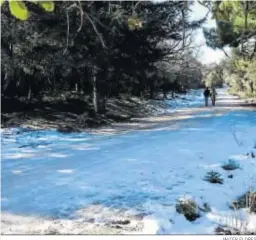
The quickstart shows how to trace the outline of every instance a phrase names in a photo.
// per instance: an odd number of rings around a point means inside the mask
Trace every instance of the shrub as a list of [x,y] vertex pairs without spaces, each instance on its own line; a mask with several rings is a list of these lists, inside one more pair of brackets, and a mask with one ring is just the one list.
[[[247,234],[245,235],[255,234],[255,230],[249,228],[250,220],[251,213],[256,213],[256,192],[248,191],[248,192],[241,196],[235,201],[234,201],[230,207],[234,210],[234,214],[231,215],[226,218],[232,217],[231,218],[228,225],[224,224],[224,226],[221,226],[214,230],[219,234],[230,234],[234,235]],[[246,210],[241,212],[240,209]]]
[[221,178],[221,174],[217,173],[218,172],[210,171],[212,172],[208,172],[204,179],[204,180],[209,182],[212,183],[223,184],[223,178]]
[[205,213],[210,212],[211,212],[211,209],[208,203],[204,203],[202,207],[199,207],[199,210]]
[[240,235],[242,234],[241,231],[240,233],[238,229],[227,227],[229,226],[218,226],[215,230],[216,234],[219,235]]
[[193,221],[200,217],[199,210],[197,205],[194,200],[189,199],[187,200],[179,200],[177,204],[176,205],[176,211],[179,213],[184,215],[187,220],[192,221]]
[[229,160],[228,163],[225,164],[221,167],[225,170],[230,171],[235,170],[239,168],[240,168],[239,164],[237,163],[233,160]]
[[233,209],[248,208],[250,212],[256,213],[256,192],[250,192],[250,191],[245,194],[241,196],[235,201],[232,203],[231,208]]

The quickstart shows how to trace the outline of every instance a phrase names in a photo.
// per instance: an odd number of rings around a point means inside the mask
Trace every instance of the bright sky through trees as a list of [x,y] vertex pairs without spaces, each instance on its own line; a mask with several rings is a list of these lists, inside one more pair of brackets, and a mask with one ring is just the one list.
[[[222,59],[226,57],[223,51],[219,50],[214,50],[206,46],[206,45],[202,29],[198,29],[196,35],[195,40],[197,45],[204,44],[201,48],[198,57],[201,62],[205,64],[214,63],[214,62],[219,63],[221,59]],[[191,18],[195,20],[197,20],[205,16],[206,15],[208,10],[196,1],[192,8]],[[204,27],[214,27],[215,25],[215,20],[211,19],[211,13],[210,13],[207,21],[204,25]],[[228,48],[227,51],[229,50]]]
[[[219,50],[214,50],[211,48],[206,46],[206,45],[202,29],[198,29],[197,31],[196,29],[195,40],[195,44],[198,45],[203,45],[200,49],[198,54],[197,56],[199,61],[200,61],[205,64],[215,63],[219,63],[222,59],[226,57],[223,51]],[[194,0],[195,2],[192,8],[191,19],[196,20],[203,18],[207,13],[208,9],[198,3],[197,0]],[[208,21],[202,26],[206,27],[215,27],[215,20],[211,19],[211,14],[210,12],[208,16]],[[153,2],[163,2],[166,0],[153,0]],[[224,48],[226,52],[229,52],[229,49]]]

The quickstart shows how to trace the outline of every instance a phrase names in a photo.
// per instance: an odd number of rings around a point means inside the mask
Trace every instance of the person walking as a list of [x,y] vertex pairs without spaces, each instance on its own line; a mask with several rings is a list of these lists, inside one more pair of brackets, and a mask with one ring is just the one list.
[[205,104],[205,106],[208,106],[208,100],[210,95],[210,91],[208,87],[207,86],[204,92]]
[[211,94],[212,105],[215,106],[216,101],[216,97],[217,93],[215,88],[214,87],[211,89],[211,93],[210,96]]

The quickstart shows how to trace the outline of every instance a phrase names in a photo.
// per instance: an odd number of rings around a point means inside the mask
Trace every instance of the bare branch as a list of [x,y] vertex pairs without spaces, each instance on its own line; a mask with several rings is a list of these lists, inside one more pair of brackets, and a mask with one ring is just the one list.
[[102,37],[102,36],[97,29],[97,28],[94,23],[93,21],[87,13],[86,12],[84,13],[87,18],[93,27],[94,30],[96,34],[99,38],[101,42],[102,47],[105,48],[106,48],[106,46]]
[[[199,3],[199,4],[205,7],[210,11],[212,10],[209,2],[196,1]],[[208,4],[207,5],[207,3],[208,3]]]
[[63,53],[64,54],[65,54],[68,48],[69,44],[69,34],[70,30],[69,17],[69,10],[74,7],[76,6],[75,2],[74,4],[70,5],[66,10],[67,25],[67,32],[66,43],[66,47]]
[[77,31],[78,32],[80,32],[82,28],[83,24],[83,16],[84,14],[82,6],[80,0],[78,0],[80,13],[80,19],[81,17],[80,21],[80,25]]
[[77,32],[80,32],[82,28],[83,22],[83,13],[84,15],[83,11],[82,6],[80,1],[78,0],[79,5],[78,7],[76,3],[74,3],[67,8],[66,10],[67,26],[67,32],[66,47],[63,53],[64,54],[65,54],[68,48],[69,44],[69,37],[70,29],[69,16],[69,12],[72,8],[76,8],[80,11],[80,15],[81,19],[79,28],[78,28]]
[[235,140],[239,147],[243,145],[242,142],[241,142],[237,139],[235,127],[233,127],[231,128],[232,134]]
[[142,1],[138,1],[135,5],[132,11],[133,16],[135,14],[135,10],[140,3]]
[[81,31],[83,25],[83,21],[84,15],[86,16],[89,21],[92,25],[95,32],[100,39],[102,44],[103,48],[107,48],[106,47],[101,35],[97,29],[93,21],[89,16],[88,14],[83,11],[82,5],[80,0],[77,0],[79,7],[75,2],[66,9],[67,25],[67,34],[66,47],[63,53],[64,54],[65,54],[68,48],[69,44],[69,34],[70,30],[69,15],[69,11],[73,8],[77,8],[80,12],[80,24],[78,30],[77,28],[77,33]]
[[227,53],[223,47],[222,50],[227,57],[230,58],[230,57]]

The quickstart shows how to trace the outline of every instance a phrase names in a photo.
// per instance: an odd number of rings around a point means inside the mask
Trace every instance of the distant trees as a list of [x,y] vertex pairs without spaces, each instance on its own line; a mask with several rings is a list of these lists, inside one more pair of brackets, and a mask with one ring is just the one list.
[[195,58],[191,52],[187,52],[182,58],[181,60],[166,62],[157,62],[155,65],[157,70],[156,73],[156,79],[158,79],[159,88],[163,91],[164,97],[167,98],[167,93],[170,92],[172,93],[172,96],[174,96],[174,92],[178,91],[179,92],[184,92],[188,89],[201,87],[202,81],[202,64]]
[[11,15],[7,4],[3,4],[1,18],[2,23],[1,48],[2,67],[1,71],[2,77],[2,94],[9,97],[18,96],[26,96],[28,100],[34,98],[39,98],[46,94],[58,94],[64,91],[77,91],[90,96],[96,113],[100,111],[99,103],[112,96],[117,96],[123,93],[145,97],[153,97],[158,91],[163,89],[167,81],[179,83],[165,90],[179,91],[190,87],[190,82],[200,82],[200,68],[193,56],[191,37],[195,29],[201,26],[205,19],[197,21],[190,21],[188,16],[190,5],[187,1],[181,2],[171,1],[160,3],[134,1],[130,2],[121,2],[78,1],[70,2],[66,1],[54,2],[54,12],[48,12],[29,1],[24,1],[30,13],[30,17],[25,21],[18,20]]
[[205,86],[210,87],[222,87],[224,82],[224,69],[222,65],[220,64],[213,64],[206,66],[204,66],[203,77],[203,82]]
[[243,96],[254,97],[256,96],[255,90],[256,82],[256,60],[255,58],[251,59],[248,59],[241,56],[241,54],[240,50],[234,50],[231,55],[230,58],[223,62],[224,67],[225,65],[224,75],[225,81],[230,87],[231,85],[231,91],[232,91]]

